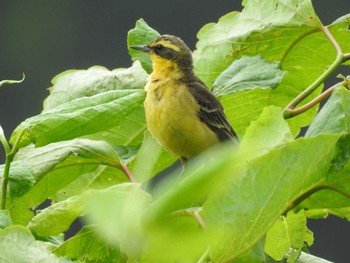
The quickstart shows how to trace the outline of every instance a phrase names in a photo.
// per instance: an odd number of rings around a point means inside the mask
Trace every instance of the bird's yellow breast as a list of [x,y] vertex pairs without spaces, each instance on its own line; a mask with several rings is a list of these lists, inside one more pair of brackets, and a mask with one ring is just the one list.
[[150,132],[156,137],[160,144],[176,156],[187,157],[197,155],[218,142],[216,134],[204,123],[199,120],[198,116],[199,106],[190,92],[186,87],[186,83],[174,78],[157,78],[157,76],[152,74],[146,86],[147,95],[144,103],[146,116],[147,125]]

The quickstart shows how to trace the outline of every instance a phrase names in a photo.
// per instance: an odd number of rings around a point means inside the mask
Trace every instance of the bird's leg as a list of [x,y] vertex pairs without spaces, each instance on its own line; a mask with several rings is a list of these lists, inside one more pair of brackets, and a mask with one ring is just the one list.
[[181,173],[178,178],[176,182],[177,185],[180,180],[185,171],[185,170],[188,160],[186,157],[182,157],[181,155],[180,159],[182,167],[182,169]]

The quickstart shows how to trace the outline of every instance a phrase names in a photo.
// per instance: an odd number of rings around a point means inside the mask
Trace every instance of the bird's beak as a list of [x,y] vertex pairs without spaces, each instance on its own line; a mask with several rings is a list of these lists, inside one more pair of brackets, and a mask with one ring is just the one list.
[[147,52],[151,51],[151,47],[150,49],[147,45],[142,45],[144,46],[131,46],[130,48],[137,50],[144,51],[142,52]]

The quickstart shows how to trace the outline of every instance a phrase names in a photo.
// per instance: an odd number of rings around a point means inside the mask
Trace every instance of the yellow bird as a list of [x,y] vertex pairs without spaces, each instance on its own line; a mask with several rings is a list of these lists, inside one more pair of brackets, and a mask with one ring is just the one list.
[[147,125],[150,132],[159,142],[167,150],[180,158],[184,165],[187,161],[188,157],[195,156],[203,152],[217,143],[228,140],[232,140],[238,144],[238,137],[230,125],[223,111],[223,107],[218,100],[195,74],[193,70],[193,65],[192,54],[189,48],[180,38],[170,35],[163,35],[147,45],[141,46],[132,46],[131,48],[145,52],[150,56],[153,64],[153,70],[145,87],[147,95],[144,103]]

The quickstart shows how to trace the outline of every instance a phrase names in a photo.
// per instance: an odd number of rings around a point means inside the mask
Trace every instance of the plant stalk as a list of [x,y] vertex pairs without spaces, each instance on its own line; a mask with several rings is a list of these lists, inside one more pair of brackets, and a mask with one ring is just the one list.
[[3,144],[5,149],[6,155],[5,165],[3,178],[2,187],[2,194],[1,201],[0,210],[5,210],[6,208],[7,190],[9,179],[10,167],[13,160],[17,152],[19,143],[25,131],[23,129],[17,138],[12,148],[12,150],[5,139],[5,143],[3,140],[1,141]]
[[322,27],[323,31],[334,47],[337,53],[335,61],[307,88],[302,92],[288,104],[283,113],[285,119],[287,119],[298,115],[306,111],[329,96],[334,88],[326,91],[312,101],[297,109],[294,108],[316,90],[335,70],[344,62],[350,59],[350,54],[343,54],[340,46],[327,27]]

